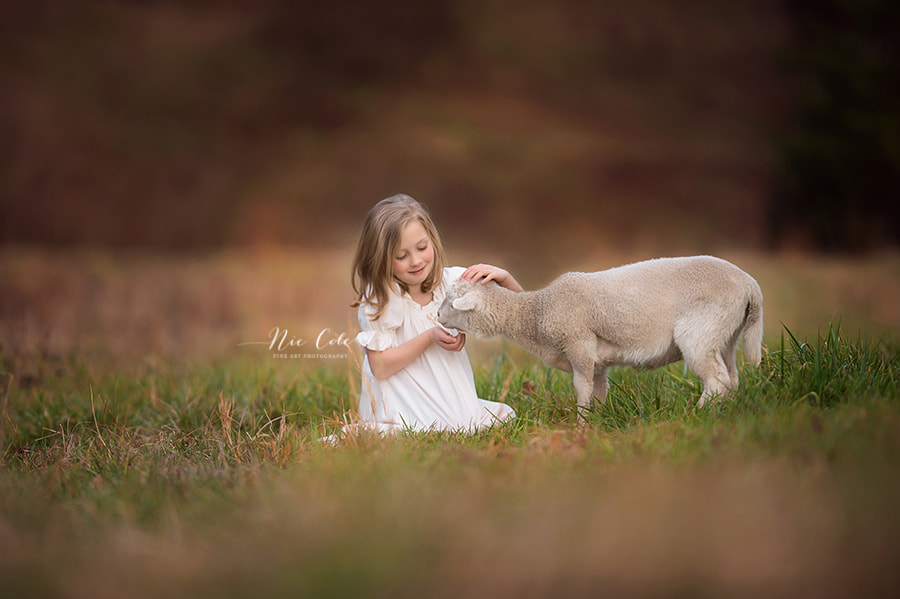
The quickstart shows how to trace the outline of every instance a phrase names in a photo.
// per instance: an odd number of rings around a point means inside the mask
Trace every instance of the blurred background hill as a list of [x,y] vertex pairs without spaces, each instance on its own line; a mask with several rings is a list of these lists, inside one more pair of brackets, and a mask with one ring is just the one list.
[[459,245],[486,243],[521,249],[565,246],[573,254],[594,247],[646,248],[661,253],[783,247],[858,251],[897,244],[900,137],[896,1],[707,0],[610,2],[593,0],[293,1],[95,1],[63,2],[12,0],[0,7],[0,243],[174,250],[286,244],[302,247],[352,246],[363,215],[374,202],[396,192],[410,193],[428,205],[445,235]]

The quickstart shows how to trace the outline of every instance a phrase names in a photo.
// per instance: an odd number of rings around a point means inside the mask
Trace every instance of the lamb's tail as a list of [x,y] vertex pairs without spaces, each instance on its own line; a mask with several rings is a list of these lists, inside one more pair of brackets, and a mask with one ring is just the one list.
[[763,326],[763,297],[759,285],[755,283],[750,290],[746,307],[743,335],[743,343],[744,353],[747,359],[753,364],[758,366],[761,362],[762,352]]

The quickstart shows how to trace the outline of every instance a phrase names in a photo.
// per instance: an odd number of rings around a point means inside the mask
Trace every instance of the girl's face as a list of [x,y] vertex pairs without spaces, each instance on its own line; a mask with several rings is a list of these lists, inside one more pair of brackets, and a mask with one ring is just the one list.
[[431,239],[420,221],[412,221],[406,225],[401,234],[400,243],[394,258],[393,267],[393,275],[411,289],[419,289],[422,284],[432,271],[434,258],[434,250]]

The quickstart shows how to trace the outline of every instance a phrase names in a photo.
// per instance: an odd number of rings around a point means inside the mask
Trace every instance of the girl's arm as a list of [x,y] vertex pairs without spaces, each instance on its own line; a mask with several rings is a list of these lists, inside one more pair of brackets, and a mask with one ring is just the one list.
[[496,281],[499,285],[516,292],[522,292],[523,288],[509,272],[501,268],[486,264],[477,264],[466,269],[461,276],[461,278],[474,282],[480,279],[482,284],[486,283],[491,280]]
[[460,351],[465,344],[465,333],[460,333],[454,338],[439,327],[434,327],[400,345],[381,351],[366,349],[370,368],[376,379],[382,380],[390,377],[406,367],[434,343],[442,349],[449,351]]

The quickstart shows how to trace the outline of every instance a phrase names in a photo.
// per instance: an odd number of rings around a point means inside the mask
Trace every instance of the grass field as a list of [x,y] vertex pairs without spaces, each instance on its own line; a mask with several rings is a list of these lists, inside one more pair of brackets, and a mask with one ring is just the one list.
[[[587,427],[574,424],[572,382],[507,344],[472,345],[480,396],[512,404],[519,418],[478,436],[443,434],[353,438],[336,448],[317,441],[340,425],[357,397],[358,373],[344,346],[324,346],[320,352],[340,358],[276,359],[265,347],[236,345],[265,338],[271,326],[288,327],[311,346],[321,327],[351,327],[332,307],[342,293],[300,295],[313,279],[324,289],[344,283],[344,271],[325,259],[219,257],[176,261],[160,257],[56,256],[20,251],[3,255],[5,281],[0,361],[0,596],[85,597],[477,596],[756,597],[894,596],[899,591],[900,506],[900,364],[893,304],[880,302],[896,290],[896,260],[829,263],[747,258],[767,297],[766,347],[761,368],[742,367],[742,386],[734,397],[698,411],[699,381],[679,364],[651,372],[622,369],[612,373],[610,402],[591,413]],[[834,315],[810,330],[809,320],[830,312]],[[790,298],[807,298],[791,312]]]

